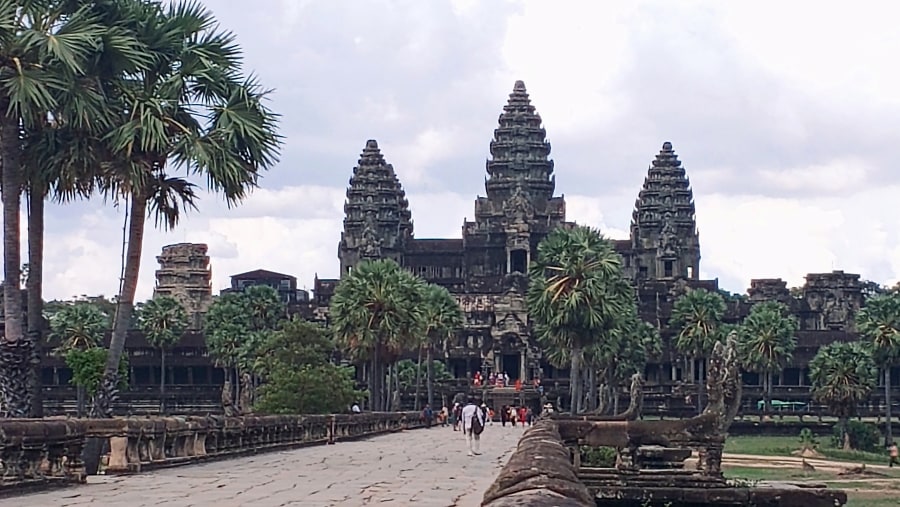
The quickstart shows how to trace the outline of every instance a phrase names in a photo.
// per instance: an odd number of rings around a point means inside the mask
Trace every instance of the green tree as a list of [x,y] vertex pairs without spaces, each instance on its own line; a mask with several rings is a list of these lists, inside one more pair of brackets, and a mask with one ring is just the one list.
[[422,345],[419,349],[419,359],[416,371],[416,382],[415,405],[417,410],[418,408],[421,365],[422,351],[424,347],[426,359],[426,379],[427,403],[434,408],[434,394],[435,366],[434,353],[436,349],[444,349],[444,345],[463,324],[463,314],[456,301],[446,288],[433,284],[426,284],[423,289],[421,304],[424,329]]
[[764,385],[764,406],[766,411],[771,411],[771,406],[773,377],[776,372],[780,372],[791,359],[796,345],[796,334],[799,329],[799,325],[787,306],[779,302],[771,301],[754,305],[738,330],[738,349],[742,364],[746,369],[762,374]]
[[[722,319],[726,309],[724,300],[720,294],[702,289],[694,289],[687,292],[675,301],[670,322],[672,328],[679,330],[675,338],[675,348],[688,359],[689,368],[687,373],[692,382],[696,382],[698,386],[698,394],[697,398],[698,414],[702,409],[701,394],[704,388],[705,380],[703,374],[706,364],[705,360],[711,353],[716,341],[722,336],[721,331]],[[701,372],[695,373],[695,366],[698,361],[703,361]]]
[[396,361],[402,352],[415,346],[424,329],[421,302],[423,282],[390,259],[360,262],[337,286],[330,305],[330,316],[335,337],[340,347],[356,362],[368,362],[368,383],[370,407],[375,411],[384,410],[387,405],[385,383],[386,367]]
[[260,389],[260,395],[255,406],[260,412],[272,413],[314,414],[344,412],[361,395],[355,389],[353,368],[335,365],[331,361],[337,348],[324,328],[317,324],[296,319],[284,323],[281,330],[270,335],[263,348],[263,353],[258,364],[258,370],[264,381]]
[[622,259],[615,251],[612,244],[595,229],[589,227],[557,228],[538,245],[538,259],[529,267],[529,286],[525,297],[537,338],[545,349],[552,350],[570,349],[570,381],[571,409],[574,414],[581,409],[581,371],[584,350],[596,343],[608,338],[617,324],[617,316],[632,310],[635,304],[633,289],[622,273]]
[[60,342],[55,352],[62,356],[73,373],[72,383],[77,387],[77,416],[81,418],[84,414],[86,394],[93,395],[97,375],[102,374],[102,364],[97,368],[97,359],[106,357],[102,344],[104,335],[109,329],[109,316],[103,313],[97,306],[84,302],[79,302],[72,304],[67,304],[54,313],[50,319],[50,339]]
[[166,350],[180,341],[189,324],[187,312],[179,301],[169,296],[157,296],[138,307],[137,314],[138,327],[143,333],[148,342],[160,350],[160,414],[166,414],[165,392],[166,376]]
[[893,442],[892,430],[891,397],[891,368],[897,364],[900,356],[900,293],[894,292],[871,297],[866,301],[865,305],[856,316],[857,329],[862,336],[868,339],[871,346],[875,363],[883,372],[886,407],[886,418],[887,422],[886,443]]
[[[28,1],[0,0],[0,140],[0,158],[2,162],[2,193],[4,228],[4,337],[0,344],[0,412],[7,416],[22,417],[29,415],[36,378],[31,363],[40,326],[40,294],[42,282],[42,243],[38,235],[43,231],[43,199],[46,192],[44,181],[34,176],[29,164],[29,142],[50,121],[64,125],[103,124],[105,99],[92,72],[103,52],[118,52],[122,62],[134,56],[135,41],[114,27],[104,25],[95,17],[91,3],[57,0]],[[30,332],[26,337],[20,288],[21,253],[19,245],[21,193],[27,187],[29,192],[29,276],[26,283],[31,303]]]
[[873,360],[870,348],[859,342],[852,343],[836,342],[821,348],[810,363],[810,375],[813,399],[828,406],[839,419],[839,426],[844,437],[844,446],[849,449],[849,439],[847,433],[847,422],[856,409],[857,405],[865,400],[874,388],[876,383],[876,366]]
[[[240,400],[240,391],[249,388],[252,399],[255,380],[251,375],[250,384],[242,380],[246,374],[258,375],[261,361],[266,355],[266,345],[271,338],[280,328],[286,315],[284,307],[275,290],[267,286],[252,286],[239,293],[227,293],[220,296],[213,301],[206,315],[205,335],[209,352],[219,366],[224,368],[226,376],[232,378],[235,389],[233,399]],[[240,407],[247,410],[251,407]]]
[[101,415],[108,415],[118,360],[123,351],[138,280],[145,222],[149,214],[155,216],[156,225],[169,229],[175,227],[185,209],[194,207],[194,186],[184,178],[172,176],[171,170],[181,168],[188,174],[205,176],[209,189],[222,194],[230,206],[239,203],[256,184],[259,172],[272,166],[277,158],[280,144],[276,116],[263,104],[267,94],[254,79],[242,76],[240,49],[232,33],[221,31],[210,13],[197,2],[180,1],[165,8],[156,3],[142,3],[143,9],[135,12],[135,28],[141,41],[146,41],[154,59],[153,68],[127,76],[119,82],[118,92],[121,96],[119,121],[105,139],[112,154],[102,182],[108,195],[127,200],[129,204],[127,249],[109,357],[96,411]]

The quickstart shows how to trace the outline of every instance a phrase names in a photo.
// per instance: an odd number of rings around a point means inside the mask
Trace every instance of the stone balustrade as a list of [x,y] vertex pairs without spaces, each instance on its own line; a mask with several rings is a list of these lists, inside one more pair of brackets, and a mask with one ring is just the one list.
[[332,444],[341,441],[424,426],[417,412],[395,412],[336,415],[282,415],[229,417],[219,416],[197,417],[161,417],[97,419],[14,419],[0,420],[0,469],[0,491],[35,486],[82,483],[86,476],[82,453],[87,439],[99,439],[107,443],[100,471],[107,474],[142,472],[152,468],[176,466],[205,460],[319,444]]
[[515,506],[528,507],[588,507],[594,505],[594,500],[587,488],[579,479],[570,451],[563,442],[555,422],[542,419],[524,433],[515,451],[494,482],[484,495],[482,507],[511,507]]
[[84,483],[86,475],[81,457],[85,441],[85,432],[83,426],[75,420],[46,420],[0,419],[0,487],[0,493],[15,489],[22,489]]

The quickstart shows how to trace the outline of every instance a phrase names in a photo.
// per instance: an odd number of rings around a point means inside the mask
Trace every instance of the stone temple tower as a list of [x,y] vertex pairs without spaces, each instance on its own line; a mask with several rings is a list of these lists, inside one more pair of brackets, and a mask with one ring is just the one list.
[[670,142],[665,142],[650,167],[635,205],[631,226],[632,270],[637,280],[656,279],[699,279],[699,263],[700,259],[699,236],[696,225],[695,208],[690,182]]
[[207,244],[182,243],[164,246],[161,253],[157,258],[160,266],[156,273],[156,285],[154,289],[154,296],[169,296],[175,298],[183,305],[189,316],[192,330],[202,328],[203,319],[212,301],[210,259],[207,253],[208,249]]
[[388,258],[402,264],[403,253],[413,234],[413,226],[406,196],[392,166],[386,163],[375,140],[369,140],[353,172],[346,195],[344,227],[338,249],[342,277],[362,260]]

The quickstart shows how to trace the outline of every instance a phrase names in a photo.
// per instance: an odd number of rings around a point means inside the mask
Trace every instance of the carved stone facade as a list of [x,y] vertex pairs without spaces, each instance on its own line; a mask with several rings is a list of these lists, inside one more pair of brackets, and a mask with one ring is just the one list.
[[180,301],[185,308],[189,315],[192,329],[199,329],[202,325],[203,319],[212,301],[210,259],[207,254],[208,248],[206,244],[181,243],[162,247],[162,253],[157,257],[160,267],[156,272],[156,285],[154,289],[154,296],[170,296]]
[[670,142],[665,142],[660,152],[652,162],[638,196],[632,216],[630,246],[621,250],[629,272],[636,280],[677,279],[699,279],[700,252],[693,197],[688,178]]
[[354,171],[346,194],[344,228],[338,249],[342,275],[347,273],[361,260],[387,258],[400,262],[413,232],[413,227],[407,199],[392,166],[386,163],[375,140],[368,140]]

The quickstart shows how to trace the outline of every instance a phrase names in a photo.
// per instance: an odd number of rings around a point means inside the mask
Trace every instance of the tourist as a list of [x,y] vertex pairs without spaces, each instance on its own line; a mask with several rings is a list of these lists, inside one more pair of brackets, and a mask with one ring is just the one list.
[[534,415],[532,409],[529,407],[526,411],[525,417],[527,422],[528,426],[532,426],[534,421]]
[[500,414],[501,426],[505,427],[508,419],[508,408],[505,404],[501,408]]
[[441,410],[439,415],[441,424],[442,427],[446,427],[448,423],[449,415],[449,411],[446,405],[444,405]]
[[462,410],[461,418],[463,423],[462,428],[466,436],[468,447],[468,456],[480,455],[480,435],[484,428],[484,413],[475,403],[474,399],[470,397],[466,405]]
[[423,411],[422,415],[427,428],[431,428],[434,418],[434,413],[432,409],[429,404],[426,404]]
[[891,442],[889,449],[889,457],[890,455],[889,467],[893,467],[895,463],[896,464],[900,465],[900,454],[898,454],[898,447],[896,442]]
[[509,409],[509,414],[508,418],[511,423],[512,427],[515,427],[517,422],[517,411],[516,407],[512,406]]
[[493,424],[493,420],[495,416],[495,412],[492,408],[488,408],[487,411],[487,416],[488,424],[491,425]]
[[519,407],[517,415],[518,419],[520,422],[522,427],[524,427],[526,423],[526,409],[523,405],[522,407]]
[[360,407],[358,403],[354,402],[354,403],[351,408],[351,412],[355,414],[361,413],[361,411]]

